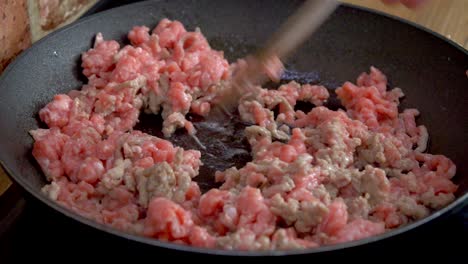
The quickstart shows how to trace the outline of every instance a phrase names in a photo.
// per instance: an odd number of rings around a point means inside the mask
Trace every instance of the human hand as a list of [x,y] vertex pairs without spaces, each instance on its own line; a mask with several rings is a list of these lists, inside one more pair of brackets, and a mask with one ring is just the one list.
[[428,2],[428,0],[382,0],[383,3],[388,4],[393,4],[400,3],[404,5],[409,8],[414,8],[418,7],[424,3],[424,2]]

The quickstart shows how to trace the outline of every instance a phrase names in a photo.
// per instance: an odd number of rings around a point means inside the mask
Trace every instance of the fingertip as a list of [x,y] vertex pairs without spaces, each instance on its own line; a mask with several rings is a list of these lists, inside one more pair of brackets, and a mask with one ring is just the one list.
[[384,4],[389,5],[394,5],[400,3],[402,4],[408,8],[414,9],[420,7],[423,3],[429,1],[427,0],[381,0]]
[[383,3],[389,5],[395,4],[401,1],[399,0],[382,0]]
[[401,0],[402,4],[403,4],[407,7],[412,9],[420,7],[424,2],[428,2],[425,0]]

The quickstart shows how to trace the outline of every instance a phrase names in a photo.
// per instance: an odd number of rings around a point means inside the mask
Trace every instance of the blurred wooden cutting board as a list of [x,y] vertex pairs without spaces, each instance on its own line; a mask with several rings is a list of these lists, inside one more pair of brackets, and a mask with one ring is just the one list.
[[468,49],[468,0],[431,0],[426,4],[416,10],[410,10],[401,5],[387,6],[378,0],[343,0],[341,1],[378,10],[406,19],[419,24],[443,35],[467,49]]
[[[468,0],[433,0],[418,10],[409,10],[402,6],[386,6],[378,0],[342,0],[345,2],[375,9],[386,12],[390,14],[398,16],[422,25],[447,37],[467,49],[468,49]],[[11,185],[11,181],[0,167],[0,196]]]

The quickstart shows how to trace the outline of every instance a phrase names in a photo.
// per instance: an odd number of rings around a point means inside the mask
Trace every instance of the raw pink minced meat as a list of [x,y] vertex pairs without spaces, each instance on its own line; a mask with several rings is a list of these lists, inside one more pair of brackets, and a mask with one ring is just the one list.
[[[179,129],[185,129],[192,134],[196,133],[192,123],[185,119],[187,112],[207,116],[218,93],[230,79],[235,64],[229,64],[220,51],[213,50],[199,29],[189,33],[180,22],[163,19],[152,31],[144,26],[136,26],[127,34],[131,44],[121,47],[116,41],[106,40],[98,34],[93,48],[82,54],[83,73],[89,80],[81,89],[57,95],[38,114],[49,128],[30,131],[34,139],[33,154],[49,182],[42,190],[51,199],[81,215],[129,233],[197,247],[249,250],[267,250],[309,248],[361,239],[383,233],[422,218],[452,202],[457,186],[451,180],[457,171],[454,164],[448,157],[426,153],[428,130],[414,121],[419,113],[416,109],[397,110],[403,91],[398,88],[387,90],[387,77],[374,67],[359,76],[356,82],[347,82],[335,91],[346,110],[333,111],[323,106],[330,94],[324,86],[291,82],[273,90],[250,86],[240,99],[238,108],[242,121],[252,124],[245,129],[245,136],[251,146],[252,161],[239,168],[234,167],[216,173],[215,178],[222,186],[202,194],[194,178],[199,174],[202,153],[197,150],[185,150],[164,139],[133,130],[141,112],[161,114],[164,120],[163,131],[166,138]],[[316,106],[309,113],[294,109],[299,101],[312,103]]]

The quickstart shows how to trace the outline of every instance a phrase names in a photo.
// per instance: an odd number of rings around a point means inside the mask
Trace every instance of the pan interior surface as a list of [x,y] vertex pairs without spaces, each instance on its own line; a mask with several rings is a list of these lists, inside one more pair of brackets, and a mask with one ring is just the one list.
[[[34,45],[9,66],[0,79],[0,161],[7,171],[21,186],[46,203],[51,204],[39,191],[46,181],[31,154],[33,141],[27,132],[41,126],[37,117],[38,111],[57,94],[79,88],[87,80],[81,75],[80,54],[90,48],[97,33],[101,32],[105,39],[116,39],[127,45],[126,34],[134,25],[145,25],[152,28],[163,18],[179,20],[190,30],[199,27],[214,49],[223,50],[230,63],[242,57],[261,45],[289,15],[300,5],[301,1],[280,1],[268,0],[250,1],[167,0],[145,2],[115,9],[92,16],[52,34]],[[437,36],[391,18],[349,6],[341,6],[314,35],[295,54],[287,64],[288,71],[309,72],[313,78],[308,80],[334,89],[349,80],[354,81],[359,74],[374,66],[380,69],[388,76],[391,86],[400,87],[406,95],[401,104],[401,108],[417,108],[421,113],[417,123],[426,125],[430,138],[430,153],[447,155],[457,166],[457,174],[453,180],[460,185],[457,194],[458,200],[442,212],[466,201],[468,189],[468,163],[464,143],[467,135],[466,116],[468,56],[465,51]],[[148,239],[129,236],[83,219],[62,208],[54,207],[59,210],[99,229],[144,242],[165,247],[178,247]],[[202,177],[198,181],[210,188],[213,181],[210,177]],[[400,232],[437,216],[434,215],[395,232]],[[157,129],[144,125],[148,132],[157,135]],[[360,242],[346,244],[351,245],[373,241],[378,238],[371,238]],[[249,157],[241,157],[231,162],[245,162]],[[311,249],[302,253],[318,252],[325,249]],[[338,249],[347,245],[337,245],[326,250]],[[220,253],[216,249],[199,252]],[[180,246],[184,250],[199,250]],[[239,149],[245,143],[237,142]],[[391,232],[380,237],[389,237]],[[234,127],[233,132],[241,129]]]

